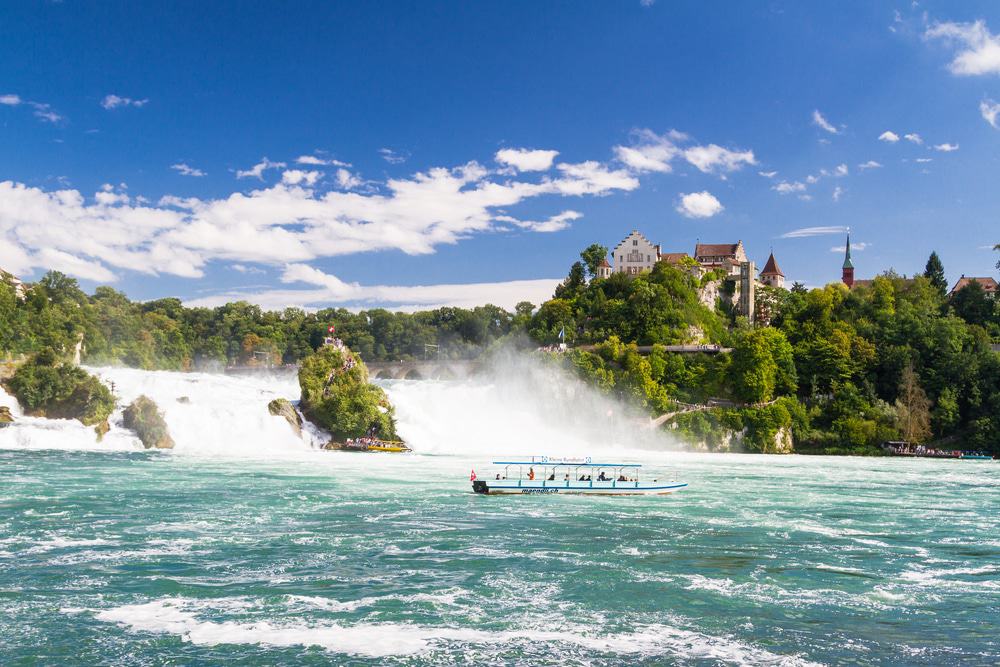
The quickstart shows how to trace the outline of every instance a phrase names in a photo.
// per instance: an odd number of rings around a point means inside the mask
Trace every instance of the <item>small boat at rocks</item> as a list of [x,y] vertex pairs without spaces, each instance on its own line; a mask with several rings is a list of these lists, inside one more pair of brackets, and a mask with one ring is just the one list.
[[412,451],[403,441],[391,441],[374,438],[360,438],[356,439],[349,439],[343,443],[334,441],[330,441],[322,449],[334,451],[365,452],[375,452],[398,453],[410,452]]
[[552,459],[548,457],[532,457],[528,460],[514,461],[493,461],[494,466],[503,466],[503,471],[480,479],[473,470],[471,475],[472,487],[475,493],[487,495],[504,494],[569,494],[622,496],[627,495],[664,495],[673,493],[687,487],[686,482],[639,479],[641,464],[612,462],[608,463],[594,463],[589,459]]

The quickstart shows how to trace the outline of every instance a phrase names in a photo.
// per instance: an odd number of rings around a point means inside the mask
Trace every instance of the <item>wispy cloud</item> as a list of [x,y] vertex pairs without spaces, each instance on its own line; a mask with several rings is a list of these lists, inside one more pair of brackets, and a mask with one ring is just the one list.
[[845,226],[815,226],[813,227],[806,227],[793,230],[782,234],[780,238],[805,238],[825,235],[842,234],[847,232],[848,228]]
[[934,150],[942,152],[952,152],[956,151],[960,148],[958,144],[946,143],[934,145]]
[[383,159],[390,164],[401,164],[407,161],[410,157],[408,153],[401,153],[389,148],[381,148],[379,152]]
[[31,108],[34,116],[43,121],[55,124],[65,120],[63,116],[52,109],[50,104],[23,99],[20,95],[12,93],[0,95],[0,105],[9,106],[19,106],[23,105]]
[[806,184],[796,181],[792,182],[782,181],[771,188],[780,194],[785,195],[795,193],[804,192],[806,188]]
[[651,172],[668,173],[673,170],[672,162],[676,159],[683,159],[703,173],[723,174],[736,171],[747,165],[753,165],[757,163],[752,150],[730,149],[715,144],[686,146],[681,145],[690,139],[685,133],[673,130],[661,135],[647,129],[633,131],[633,143],[628,146],[621,145],[613,147],[616,158],[634,172],[639,173]]
[[109,110],[121,107],[131,107],[140,108],[144,106],[148,103],[148,99],[139,99],[119,96],[114,94],[108,94],[101,100],[100,104],[104,109]]
[[238,170],[235,177],[239,179],[248,178],[256,178],[263,181],[263,172],[268,169],[280,169],[286,167],[286,163],[282,162],[273,162],[264,156],[260,161],[252,167],[246,170]]
[[845,189],[837,185],[832,192],[832,198],[834,202],[838,202],[846,191]]
[[996,129],[1000,129],[1000,125],[998,125],[998,115],[1000,115],[1000,103],[997,103],[990,99],[981,101],[979,106],[980,112],[984,120],[994,128]]
[[922,138],[919,134],[915,133],[909,133],[904,135],[904,138],[908,141],[917,145],[921,145],[924,143]]
[[530,221],[520,220],[510,216],[499,216],[495,218],[498,222],[505,222],[519,228],[534,232],[543,233],[549,233],[561,231],[569,227],[572,221],[582,218],[584,216],[576,211],[568,210],[552,216],[546,220],[542,221]]
[[[854,251],[864,251],[866,248],[871,247],[872,243],[859,242],[861,243],[851,243],[851,249]],[[830,249],[831,252],[840,253],[846,252],[846,244],[839,246],[835,246]]]
[[899,135],[891,131],[887,130],[881,134],[878,138],[881,141],[889,143],[897,143],[900,139]]
[[319,157],[314,155],[302,155],[295,159],[296,164],[315,166],[326,166],[349,167],[353,166],[349,163],[345,162],[336,159]]
[[874,160],[869,160],[864,163],[859,164],[858,167],[861,171],[865,171],[871,169],[875,169],[883,167],[882,164]]
[[170,166],[170,168],[185,176],[198,177],[202,177],[206,175],[206,173],[200,169],[192,167],[185,163],[177,163]]
[[818,109],[813,111],[812,116],[812,120],[813,124],[831,134],[839,134],[841,131],[827,120],[823,114]]
[[770,179],[774,178],[778,173],[778,171],[758,171],[758,174],[763,177]]

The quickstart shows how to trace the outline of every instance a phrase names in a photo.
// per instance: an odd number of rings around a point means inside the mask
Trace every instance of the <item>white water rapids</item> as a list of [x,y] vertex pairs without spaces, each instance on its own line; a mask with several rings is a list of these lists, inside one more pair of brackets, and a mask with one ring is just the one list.
[[[528,359],[512,357],[480,376],[460,381],[380,381],[396,408],[399,433],[418,454],[546,455],[574,456],[617,453],[632,449],[670,449],[670,440],[660,431],[645,429],[642,418],[563,372]],[[296,457],[319,447],[328,437],[307,422],[301,438],[295,435],[283,418],[270,415],[266,405],[276,397],[297,401],[300,394],[295,374],[232,375],[139,370],[120,368],[87,368],[114,389],[119,405],[109,421],[112,430],[98,443],[93,429],[74,421],[25,417],[12,397],[0,391],[0,404],[9,406],[17,421],[0,432],[0,447],[57,449],[142,449],[138,439],[122,425],[122,409],[140,395],[151,397],[163,412],[170,433],[176,444],[173,454],[267,458]]]

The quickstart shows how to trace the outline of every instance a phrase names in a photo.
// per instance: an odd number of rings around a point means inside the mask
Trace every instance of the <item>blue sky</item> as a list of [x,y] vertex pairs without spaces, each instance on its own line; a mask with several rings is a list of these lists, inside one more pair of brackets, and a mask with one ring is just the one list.
[[993,275],[1000,222],[1000,6],[990,2],[938,3],[672,3],[636,2],[372,3],[258,3],[4,2],[0,34],[0,266],[30,279],[53,267],[76,276],[87,289],[107,283],[140,300],[173,295],[204,306],[244,297],[268,307],[345,305],[411,308],[544,299],[584,247],[595,240],[610,247],[637,228],[668,251],[692,251],[695,242],[743,242],[760,266],[772,247],[788,279],[816,286],[839,279],[844,227],[851,226],[859,279],[891,268],[912,275],[936,249],[949,275]]

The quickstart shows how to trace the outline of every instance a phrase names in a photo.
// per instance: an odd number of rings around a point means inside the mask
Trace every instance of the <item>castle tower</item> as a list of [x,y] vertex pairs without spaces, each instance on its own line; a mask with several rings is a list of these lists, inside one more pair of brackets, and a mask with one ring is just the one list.
[[606,258],[603,258],[597,268],[597,273],[596,277],[601,279],[605,279],[610,278],[612,271],[611,265],[608,262]]
[[842,282],[850,288],[852,288],[855,282],[854,275],[854,267],[851,258],[851,245],[849,232],[848,230],[845,258],[842,271]]
[[760,282],[765,285],[777,288],[783,288],[785,277],[777,264],[772,251],[767,261],[763,270],[760,275]]

